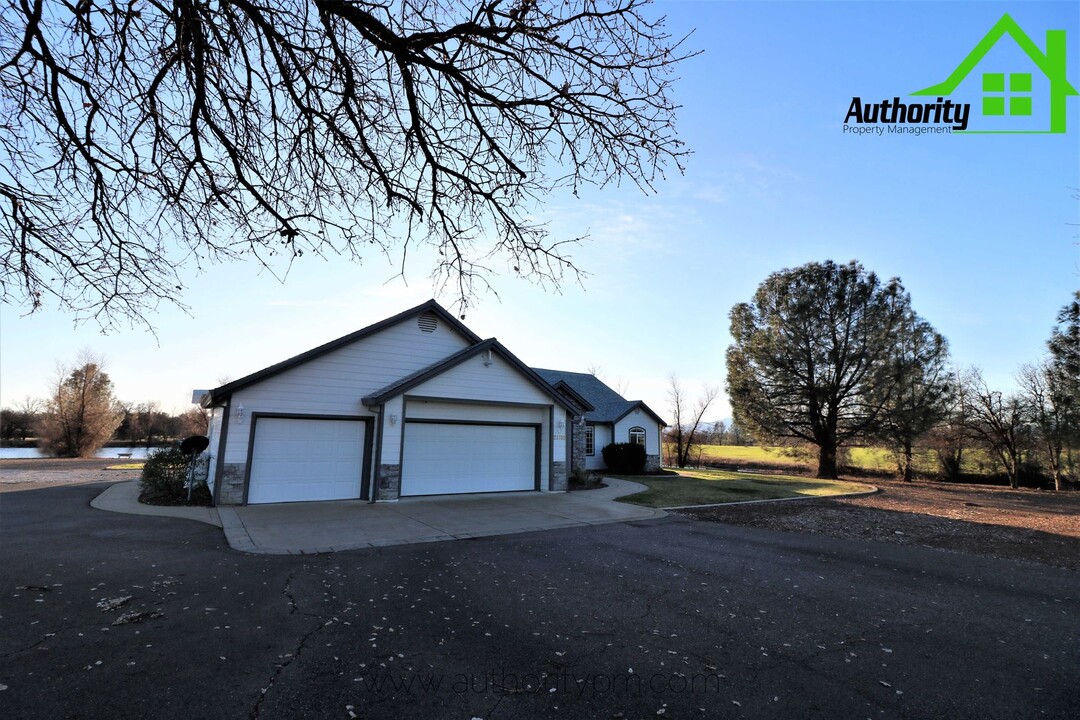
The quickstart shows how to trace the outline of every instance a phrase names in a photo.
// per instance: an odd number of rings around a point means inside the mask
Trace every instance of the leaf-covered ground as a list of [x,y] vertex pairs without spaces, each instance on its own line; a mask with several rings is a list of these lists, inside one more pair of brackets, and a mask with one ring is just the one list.
[[882,492],[868,496],[685,511],[696,518],[732,524],[853,539],[864,539],[930,547],[1002,558],[1026,560],[1080,571],[1080,493],[1021,490],[983,486],[888,481],[875,483]]

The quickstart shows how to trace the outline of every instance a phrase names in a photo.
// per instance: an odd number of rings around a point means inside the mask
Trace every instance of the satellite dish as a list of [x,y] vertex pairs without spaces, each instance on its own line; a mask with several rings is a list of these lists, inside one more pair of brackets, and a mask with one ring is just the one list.
[[191,454],[196,455],[204,451],[209,445],[209,438],[201,435],[195,435],[187,438],[180,443],[180,450],[185,454]]

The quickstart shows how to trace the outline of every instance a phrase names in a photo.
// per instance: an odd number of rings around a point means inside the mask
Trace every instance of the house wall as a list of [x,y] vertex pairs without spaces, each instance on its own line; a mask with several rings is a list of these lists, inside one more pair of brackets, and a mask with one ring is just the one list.
[[633,427],[642,427],[646,432],[646,455],[660,455],[660,441],[657,423],[650,415],[639,409],[635,409],[628,415],[617,422],[614,428],[614,442],[629,442],[629,430]]
[[[228,432],[224,442],[222,472],[219,501],[224,504],[243,502],[243,484],[246,470],[252,413],[285,413],[372,417],[373,413],[362,404],[361,398],[470,345],[469,340],[441,321],[434,332],[426,333],[419,329],[416,318],[411,318],[236,392],[232,396]],[[387,418],[395,410],[388,405],[383,420],[384,438],[394,439]],[[387,462],[385,448],[382,462]],[[370,431],[377,431],[373,422]],[[394,464],[399,456],[393,453]],[[400,432],[400,420],[395,428]]]
[[586,469],[591,470],[600,470],[606,468],[602,454],[602,448],[612,442],[611,426],[607,424],[599,424],[594,425],[595,431],[595,440],[594,444],[595,452],[593,456],[586,456]]
[[647,413],[638,408],[617,422],[614,429],[616,442],[629,442],[629,429],[636,426],[642,427],[646,432],[646,472],[653,472],[659,470],[661,466],[661,430],[659,424]]
[[629,430],[633,427],[642,427],[646,433],[646,471],[651,472],[661,469],[661,454],[660,447],[661,427],[649,414],[636,409],[613,426],[609,424],[595,424],[595,456],[586,456],[585,468],[589,470],[602,470],[606,469],[602,454],[602,447],[613,442],[629,442]]

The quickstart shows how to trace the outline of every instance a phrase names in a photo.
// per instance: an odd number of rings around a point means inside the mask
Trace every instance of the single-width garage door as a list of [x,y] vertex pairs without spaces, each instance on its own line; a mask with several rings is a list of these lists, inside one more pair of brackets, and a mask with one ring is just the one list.
[[259,503],[351,499],[360,498],[363,464],[365,423],[361,421],[262,417],[256,419],[248,499],[248,503]]
[[537,427],[529,426],[405,422],[401,495],[421,495],[532,490],[536,489]]

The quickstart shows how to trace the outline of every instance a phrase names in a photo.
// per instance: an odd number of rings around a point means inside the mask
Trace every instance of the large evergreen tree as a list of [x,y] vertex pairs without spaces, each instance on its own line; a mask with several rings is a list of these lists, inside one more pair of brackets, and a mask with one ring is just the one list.
[[908,308],[904,313],[891,339],[895,384],[882,411],[880,436],[892,449],[897,458],[900,472],[905,481],[911,481],[913,469],[913,451],[915,443],[947,416],[947,398],[950,390],[947,341],[927,322]]
[[1080,291],[1076,291],[1072,300],[1060,309],[1057,319],[1058,325],[1054,328],[1048,341],[1049,358],[1039,369],[1043,394],[1033,393],[1035,416],[1048,453],[1051,470],[1054,476],[1056,489],[1061,489],[1062,453],[1068,460],[1071,469],[1073,459],[1073,451],[1080,446]]
[[727,350],[727,388],[737,422],[750,426],[756,433],[805,441],[819,447],[818,477],[837,477],[837,447],[874,429],[896,381],[891,355],[894,334],[910,308],[910,299],[897,278],[884,282],[856,261],[841,265],[828,261],[775,272],[762,283],[751,302],[735,305],[730,314],[734,344]]
[[1048,343],[1051,358],[1050,363],[1056,373],[1060,374],[1076,402],[1080,405],[1080,291],[1076,291],[1073,300],[1060,309],[1057,320],[1059,325],[1054,328]]

